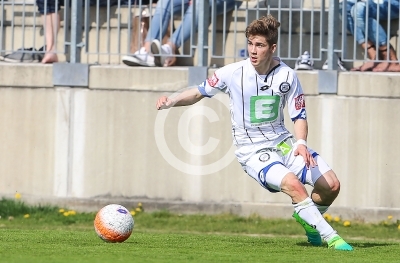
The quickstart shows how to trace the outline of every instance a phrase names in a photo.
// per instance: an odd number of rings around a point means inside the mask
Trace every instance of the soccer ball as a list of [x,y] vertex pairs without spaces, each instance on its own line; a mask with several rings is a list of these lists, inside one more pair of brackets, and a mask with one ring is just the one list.
[[134,225],[134,220],[132,216],[128,210],[123,206],[116,204],[111,204],[102,208],[96,215],[94,222],[94,227],[97,234],[102,240],[113,243],[118,242],[123,242],[129,238],[132,232]]

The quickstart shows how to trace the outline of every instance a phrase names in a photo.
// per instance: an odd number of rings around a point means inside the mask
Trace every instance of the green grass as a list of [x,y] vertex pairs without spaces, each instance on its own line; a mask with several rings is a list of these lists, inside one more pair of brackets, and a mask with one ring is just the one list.
[[[325,247],[313,247],[306,243],[302,227],[292,220],[278,220],[264,219],[257,216],[242,217],[226,214],[212,216],[206,215],[180,215],[162,211],[152,213],[142,212],[135,215],[135,228],[130,238],[123,243],[105,243],[97,237],[93,228],[94,213],[80,213],[66,216],[56,207],[30,207],[19,201],[1,199],[0,205],[0,262],[28,262],[32,263],[43,262],[69,262],[73,263],[86,262],[338,262],[400,262],[400,232],[397,221],[384,219],[381,224],[365,224],[353,222],[350,227],[344,227],[340,221],[331,223],[347,241],[356,249],[352,252],[344,252],[329,250]],[[8,220],[8,216],[13,216],[13,220]],[[23,217],[29,213],[28,219]]]

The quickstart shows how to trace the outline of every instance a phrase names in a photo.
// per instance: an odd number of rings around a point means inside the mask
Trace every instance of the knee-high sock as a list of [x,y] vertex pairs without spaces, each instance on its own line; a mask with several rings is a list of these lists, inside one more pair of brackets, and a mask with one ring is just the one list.
[[335,230],[329,225],[323,217],[320,212],[315,205],[311,198],[308,197],[304,200],[298,203],[293,205],[295,210],[301,218],[316,229],[320,234],[323,239],[327,241],[337,234]]

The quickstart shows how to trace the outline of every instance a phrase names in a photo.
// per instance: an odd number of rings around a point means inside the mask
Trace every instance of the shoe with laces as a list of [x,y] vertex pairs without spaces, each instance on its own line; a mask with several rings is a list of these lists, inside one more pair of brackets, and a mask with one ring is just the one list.
[[297,60],[295,66],[295,70],[313,70],[313,61],[312,61],[308,51],[305,51]]
[[328,248],[331,248],[337,250],[348,251],[352,251],[353,249],[351,245],[350,245],[346,242],[339,236],[338,235],[328,240]]
[[21,62],[26,63],[31,63],[40,62],[40,58],[37,53],[37,50],[34,48],[21,48],[16,51],[10,54],[8,54],[2,57],[4,61],[4,62],[17,63]]
[[154,62],[154,58],[151,54],[147,53],[144,47],[141,48],[141,49],[137,51],[132,55],[128,55],[123,57],[122,60],[123,63],[129,66],[138,66],[153,67],[155,66]]
[[[343,60],[342,62],[341,57],[338,57],[337,63],[338,67],[338,70],[343,71],[348,71],[344,65]],[[323,70],[327,70],[328,68],[328,61],[326,60],[322,67]]]
[[154,62],[156,66],[160,67],[164,66],[165,61],[171,57],[173,55],[171,46],[167,44],[161,45],[161,42],[158,40],[156,39],[152,41],[151,46],[151,51],[154,56]]
[[312,244],[314,246],[321,246],[322,244],[322,240],[320,235],[318,231],[313,227],[306,222],[295,212],[294,213],[292,216],[293,216],[297,222],[301,224],[305,230],[306,231],[306,235],[308,239],[308,242]]

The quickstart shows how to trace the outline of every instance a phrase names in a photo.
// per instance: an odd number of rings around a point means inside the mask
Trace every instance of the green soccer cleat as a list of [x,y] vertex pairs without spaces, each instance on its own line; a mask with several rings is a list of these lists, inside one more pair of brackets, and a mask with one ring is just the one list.
[[351,245],[350,245],[346,242],[339,236],[336,236],[332,238],[328,241],[328,248],[332,248],[336,250],[348,251],[352,251],[353,249]]
[[320,235],[318,231],[306,222],[295,212],[294,212],[293,216],[297,222],[301,224],[305,230],[306,231],[306,235],[308,239],[308,242],[312,244],[314,246],[321,246],[322,244],[322,240]]

